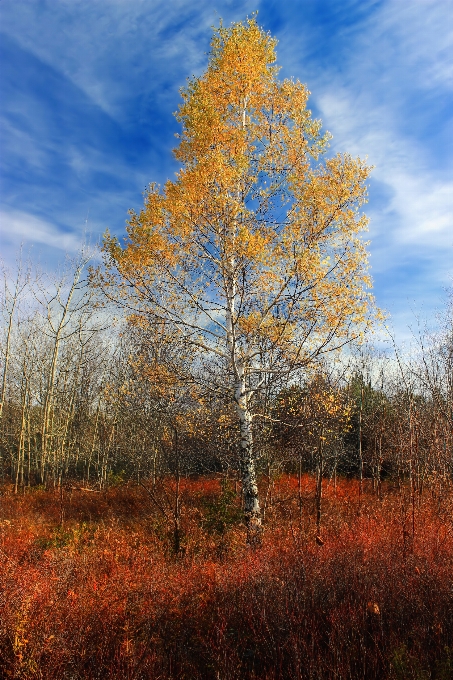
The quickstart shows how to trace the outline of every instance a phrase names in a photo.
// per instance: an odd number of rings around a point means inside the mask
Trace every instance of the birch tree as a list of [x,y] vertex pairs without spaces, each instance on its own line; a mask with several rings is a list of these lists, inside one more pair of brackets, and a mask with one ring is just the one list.
[[22,253],[20,253],[18,258],[16,275],[14,283],[9,280],[8,274],[4,265],[1,266],[3,278],[2,285],[3,290],[0,300],[0,307],[3,318],[1,326],[3,331],[4,326],[4,338],[0,344],[2,359],[0,398],[0,420],[2,416],[7,388],[8,367],[10,359],[11,349],[11,343],[15,319],[14,318],[21,296],[29,283],[30,275],[29,270],[25,271],[22,262]]
[[60,457],[63,452],[73,409],[73,402],[80,377],[80,373],[91,338],[98,333],[103,324],[96,319],[96,311],[93,290],[89,288],[82,275],[91,257],[82,251],[78,259],[60,276],[49,283],[43,280],[37,288],[36,293],[41,319],[41,332],[47,350],[43,368],[44,379],[40,399],[42,419],[40,436],[41,444],[41,482],[45,483],[50,468],[52,468],[55,484],[62,473],[56,473],[62,463]]
[[193,365],[193,380],[204,380],[211,390],[227,393],[235,405],[239,425],[245,519],[251,535],[260,533],[261,516],[256,476],[256,452],[253,445],[254,404],[257,394],[275,380],[290,379],[295,372],[360,335],[370,321],[372,305],[365,244],[360,237],[368,222],[358,210],[366,197],[366,180],[370,171],[364,162],[346,154],[325,158],[329,138],[307,108],[308,89],[297,80],[279,80],[275,53],[276,41],[252,19],[214,30],[207,69],[201,77],[191,79],[182,91],[182,103],[175,117],[183,125],[175,155],[182,166],[175,181],[168,181],[163,188],[150,184],[141,213],[131,212],[124,246],[107,233],[104,243],[107,267],[103,283],[118,284],[122,301],[144,322],[165,324],[180,342],[197,348],[199,354]]

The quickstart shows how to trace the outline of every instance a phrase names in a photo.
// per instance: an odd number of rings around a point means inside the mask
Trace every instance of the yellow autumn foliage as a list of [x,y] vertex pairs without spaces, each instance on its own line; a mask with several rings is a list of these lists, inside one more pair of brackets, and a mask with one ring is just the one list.
[[124,247],[108,234],[103,242],[107,265],[122,293],[148,323],[159,320],[171,327],[175,338],[231,363],[234,368],[239,360],[251,379],[263,369],[276,372],[305,365],[318,355],[360,337],[376,316],[368,271],[366,244],[361,238],[368,221],[359,209],[366,200],[366,183],[370,171],[364,161],[344,153],[325,159],[330,135],[321,133],[321,122],[313,119],[307,107],[309,92],[298,80],[278,80],[275,39],[258,26],[255,18],[215,29],[206,73],[189,81],[181,93],[183,99],[176,116],[182,127],[175,155],[182,166],[176,178],[161,187],[151,184],[142,211],[130,215]]

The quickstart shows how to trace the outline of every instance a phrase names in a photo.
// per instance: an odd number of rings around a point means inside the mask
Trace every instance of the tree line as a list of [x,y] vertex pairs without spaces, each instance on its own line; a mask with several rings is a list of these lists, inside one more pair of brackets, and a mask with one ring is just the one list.
[[[189,380],[193,357],[161,328],[124,322],[106,302],[99,290],[88,281],[88,258],[82,255],[77,262],[69,263],[62,274],[51,277],[33,272],[31,267],[18,267],[14,277],[4,271],[2,297],[0,454],[2,479],[10,481],[17,491],[35,485],[58,486],[72,482],[99,489],[126,480],[156,482],[162,475],[224,473],[240,480],[240,435],[232,402],[205,386],[217,367],[205,362],[206,380]],[[453,319],[450,306],[445,312],[442,330],[435,334],[420,333],[409,356],[394,348],[382,354],[361,345],[295,374],[290,381],[271,382],[259,393],[253,423],[258,473],[270,479],[282,472],[317,472],[322,456],[322,474],[334,480],[336,475],[347,475],[370,481],[377,494],[384,479],[409,480],[420,493],[426,485],[451,483],[453,469]]]

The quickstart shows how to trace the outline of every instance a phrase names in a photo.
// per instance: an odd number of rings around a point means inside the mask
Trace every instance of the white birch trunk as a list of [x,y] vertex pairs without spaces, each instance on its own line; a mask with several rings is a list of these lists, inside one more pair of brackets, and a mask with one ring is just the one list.
[[235,340],[234,316],[235,312],[235,301],[237,289],[234,270],[234,258],[230,259],[227,266],[226,295],[227,306],[226,315],[226,336],[228,352],[234,377],[234,397],[240,425],[240,456],[243,498],[244,502],[244,519],[249,534],[248,539],[251,544],[258,542],[261,525],[261,516],[255,466],[252,429],[252,415],[249,408],[249,400],[246,388],[246,378],[243,358],[239,356]]
[[247,395],[245,388],[244,376],[241,375],[235,390],[235,398],[240,424],[241,470],[242,476],[242,488],[244,503],[244,509],[245,521],[249,534],[249,541],[255,543],[261,527],[261,516],[253,446],[252,421],[252,417],[249,409]]
[[[246,384],[246,369],[244,360],[236,343],[235,330],[236,300],[238,293],[236,258],[234,251],[234,244],[237,225],[235,220],[231,230],[232,241],[231,246],[231,254],[225,262],[225,277],[224,281],[226,297],[226,338],[227,350],[230,364],[227,368],[232,370],[234,378],[234,398],[239,419],[240,429],[240,456],[243,500],[244,504],[244,518],[248,533],[248,540],[251,544],[259,542],[261,527],[261,515],[255,465],[252,428],[252,416],[249,406],[249,395]],[[242,128],[245,129],[248,97],[245,96],[242,105]],[[237,197],[239,203],[241,199],[241,190],[238,186]]]

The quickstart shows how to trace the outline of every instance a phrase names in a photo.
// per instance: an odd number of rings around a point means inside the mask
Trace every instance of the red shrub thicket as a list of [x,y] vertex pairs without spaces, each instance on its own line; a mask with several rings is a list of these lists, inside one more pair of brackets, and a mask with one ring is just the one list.
[[[171,525],[142,487],[119,487],[106,492],[66,491],[63,496],[39,490],[17,497],[4,487],[1,499],[1,547],[0,653],[2,678],[72,678],[233,680],[238,679],[293,679],[433,678],[442,680],[453,677],[453,558],[452,505],[448,497],[428,494],[412,503],[407,490],[385,489],[381,501],[367,491],[359,496],[356,482],[340,482],[325,492],[322,537],[317,542],[312,509],[313,481],[304,477],[300,504],[297,479],[285,478],[274,486],[268,505],[262,545],[253,550],[246,546],[244,530],[226,506],[235,504],[215,480],[186,481],[183,489],[182,552],[175,556],[171,549]],[[211,522],[216,513],[222,522]]]

